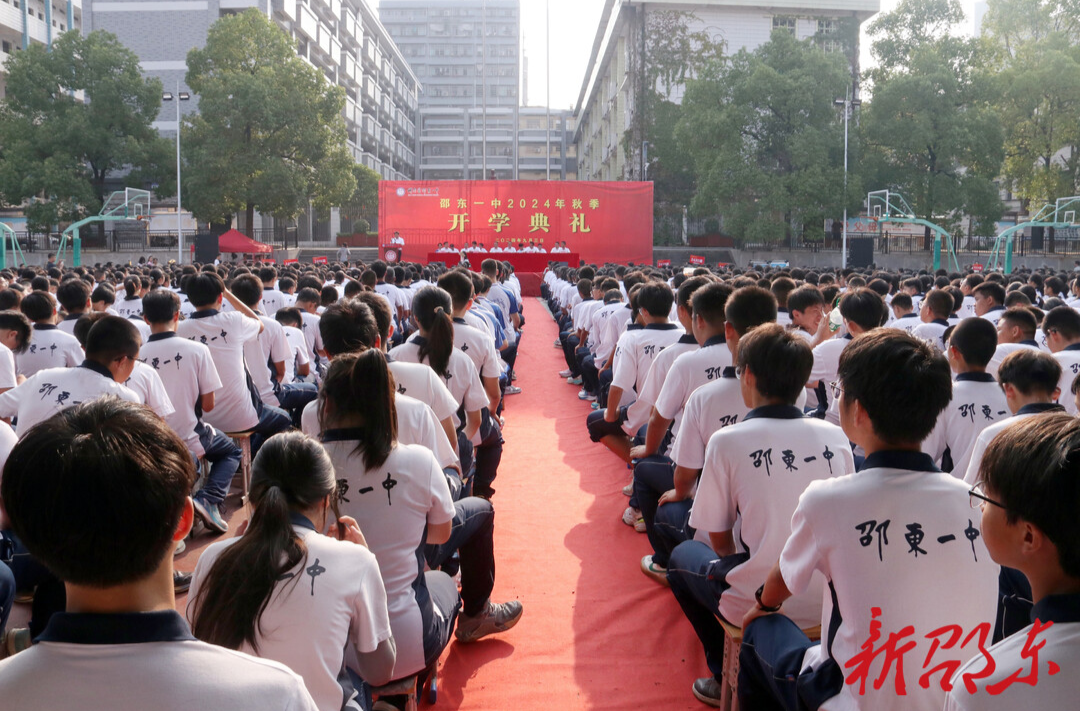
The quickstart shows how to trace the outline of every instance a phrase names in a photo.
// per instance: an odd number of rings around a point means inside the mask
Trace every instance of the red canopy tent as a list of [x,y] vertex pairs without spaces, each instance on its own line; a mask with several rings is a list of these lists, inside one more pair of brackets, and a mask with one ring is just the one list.
[[272,254],[273,250],[271,246],[263,243],[257,242],[235,229],[231,229],[219,237],[219,252],[228,253]]

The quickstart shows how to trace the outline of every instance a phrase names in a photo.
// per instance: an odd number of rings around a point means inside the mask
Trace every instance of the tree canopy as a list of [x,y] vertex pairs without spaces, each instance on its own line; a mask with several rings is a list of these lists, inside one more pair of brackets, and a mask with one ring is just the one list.
[[345,100],[344,89],[331,85],[319,71],[296,55],[292,39],[260,11],[254,9],[219,19],[209,30],[205,47],[188,52],[187,85],[199,96],[199,113],[189,120],[182,133],[185,164],[184,201],[200,219],[216,222],[243,211],[250,231],[255,210],[284,219],[295,217],[311,203],[319,210],[348,201],[356,187],[342,112]]
[[58,222],[71,221],[98,212],[103,201],[107,176],[123,170],[129,187],[157,183],[159,194],[168,195],[174,193],[172,142],[161,138],[153,127],[162,99],[162,84],[156,79],[142,77],[138,57],[105,31],[93,31],[83,38],[77,30],[60,34],[50,49],[38,44],[9,56],[6,98],[0,103],[0,201],[14,206],[24,205],[31,230],[47,230]]

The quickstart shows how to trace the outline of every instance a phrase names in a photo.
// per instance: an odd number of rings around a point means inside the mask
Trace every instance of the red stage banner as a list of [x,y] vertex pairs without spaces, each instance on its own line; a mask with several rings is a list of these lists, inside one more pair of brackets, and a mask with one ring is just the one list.
[[316,256],[312,258],[312,264],[328,264],[328,258],[324,256]]
[[694,265],[705,265],[705,257],[702,256],[690,255],[689,260],[689,264]]
[[287,259],[283,261],[283,265],[299,264],[299,260],[294,258],[295,259]]
[[[446,242],[459,249],[474,242],[485,247],[537,244],[550,253],[556,242],[565,242],[567,248],[588,262],[649,263],[651,259],[653,227],[653,185],[648,182],[532,181],[383,181],[379,182],[380,243],[387,244],[396,233],[404,240],[402,258],[417,262]],[[565,256],[555,252],[550,257],[558,260]]]
[[661,259],[663,260],[658,260],[657,265],[658,268],[669,268],[671,265],[671,259]]

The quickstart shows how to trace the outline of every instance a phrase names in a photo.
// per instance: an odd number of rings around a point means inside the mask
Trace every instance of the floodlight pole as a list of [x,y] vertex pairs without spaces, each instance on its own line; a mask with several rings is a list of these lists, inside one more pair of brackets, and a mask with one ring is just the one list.
[[843,212],[842,239],[842,268],[846,268],[848,255],[847,250],[847,200],[848,178],[849,132],[849,119],[852,106],[859,106],[862,102],[851,97],[851,86],[846,89],[844,99],[836,99],[833,103],[843,106],[844,112],[844,180],[843,199],[844,203]]
[[175,95],[167,93],[163,94],[163,101],[172,101],[175,96],[176,106],[176,169],[177,191],[177,213],[178,254],[177,265],[183,264],[183,240],[181,186],[181,152],[180,143],[181,115],[180,102],[189,99],[189,94],[180,92],[180,83],[177,79]]

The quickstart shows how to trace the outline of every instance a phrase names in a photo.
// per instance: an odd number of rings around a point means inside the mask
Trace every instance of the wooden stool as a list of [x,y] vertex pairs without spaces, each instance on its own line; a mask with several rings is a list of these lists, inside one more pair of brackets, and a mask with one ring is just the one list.
[[248,501],[251,477],[251,452],[250,441],[253,431],[249,430],[240,432],[226,432],[225,434],[232,439],[241,450],[241,456],[240,471],[242,479],[242,504],[246,505]]
[[[720,708],[726,711],[738,711],[737,685],[740,666],[739,657],[742,640],[742,629],[732,625],[717,615],[717,620],[725,632],[721,681],[722,687]],[[812,642],[820,639],[820,625],[802,630]]]
[[417,674],[390,683],[380,687],[372,687],[372,693],[373,707],[374,711],[391,711],[397,708],[387,702],[380,702],[381,697],[398,696],[406,695],[407,701],[404,711],[417,711],[419,702],[424,689],[427,689],[428,703],[434,705],[437,700],[437,662],[433,666]]

